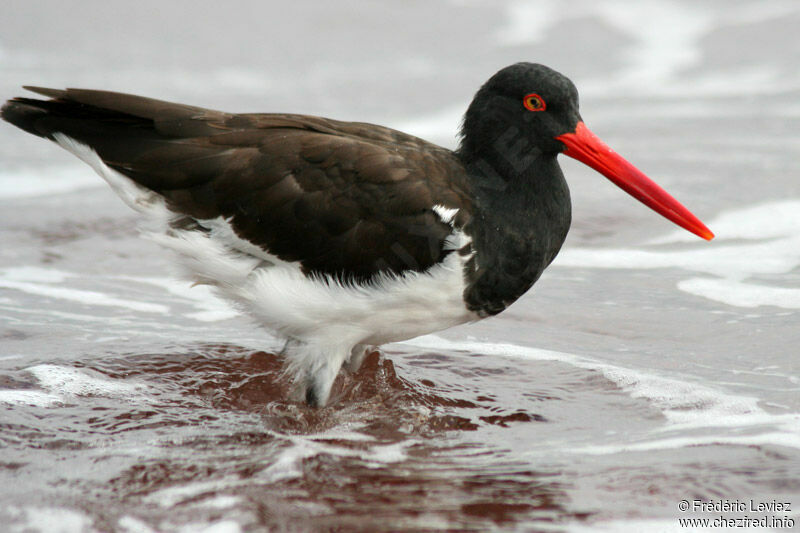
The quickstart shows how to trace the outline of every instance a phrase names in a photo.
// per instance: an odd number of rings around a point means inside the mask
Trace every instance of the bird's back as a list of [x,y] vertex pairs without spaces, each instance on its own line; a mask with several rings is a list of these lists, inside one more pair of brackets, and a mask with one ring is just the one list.
[[451,151],[388,127],[295,114],[235,114],[114,92],[77,89],[30,89],[51,99],[15,98],[4,106],[2,118],[33,134],[52,139],[55,134],[65,135],[93,149],[107,166],[164,197],[171,210],[194,219],[206,220],[220,217],[229,220],[236,234],[285,261],[298,261],[305,271],[333,275],[350,280],[363,281],[385,272],[424,271],[442,259],[451,229],[430,207],[439,205],[460,210],[469,203],[463,166]]

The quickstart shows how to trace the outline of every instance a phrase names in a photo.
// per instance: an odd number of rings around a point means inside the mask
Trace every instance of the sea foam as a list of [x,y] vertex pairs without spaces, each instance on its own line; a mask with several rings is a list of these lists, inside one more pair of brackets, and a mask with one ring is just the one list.
[[[770,444],[800,448],[800,413],[770,414],[760,407],[758,398],[734,394],[681,377],[656,375],[648,372],[619,366],[578,355],[505,343],[492,343],[476,341],[453,341],[429,334],[401,344],[427,348],[547,361],[558,361],[576,367],[599,371],[631,397],[645,399],[665,416],[666,424],[646,441],[586,447],[574,450],[583,453],[614,453],[626,450],[680,447],[705,443],[724,442],[747,445]],[[691,429],[734,428],[748,428],[747,432],[731,435],[705,432],[698,436]]]
[[[682,291],[732,306],[749,307],[768,305],[790,309],[800,309],[800,287],[792,286],[791,279],[782,277],[800,267],[800,199],[764,203],[724,212],[709,222],[708,226],[718,235],[711,243],[703,242],[685,232],[676,232],[636,248],[567,248],[555,259],[554,266],[563,267],[618,269],[640,269],[673,268],[715,276],[699,278],[695,276],[680,281],[676,286]],[[682,243],[681,249],[662,249],[660,245]],[[769,284],[752,279],[758,276],[769,276]]]

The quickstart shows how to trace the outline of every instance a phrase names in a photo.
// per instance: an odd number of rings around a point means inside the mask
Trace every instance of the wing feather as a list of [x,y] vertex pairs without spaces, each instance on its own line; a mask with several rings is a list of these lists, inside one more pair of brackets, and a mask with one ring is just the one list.
[[231,221],[235,233],[286,261],[300,261],[307,272],[319,272],[358,280],[372,278],[376,273],[427,269],[449,252],[444,244],[453,229],[436,215],[432,207],[439,205],[459,209],[469,204],[463,167],[452,152],[402,132],[375,125],[288,114],[234,114],[108,91],[30,88],[52,100],[12,99],[3,110],[4,117],[38,135],[48,137],[59,131],[93,148],[106,164],[144,186],[162,194],[174,211],[202,220],[223,217]]

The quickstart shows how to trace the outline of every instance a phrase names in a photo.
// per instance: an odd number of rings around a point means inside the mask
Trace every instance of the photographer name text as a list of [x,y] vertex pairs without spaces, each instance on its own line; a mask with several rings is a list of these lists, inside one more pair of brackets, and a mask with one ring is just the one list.
[[720,512],[724,513],[729,512],[735,513],[748,512],[764,513],[787,512],[791,512],[792,502],[775,500],[765,501],[728,499],[712,500],[682,500],[681,510],[685,512],[689,511],[694,512]]

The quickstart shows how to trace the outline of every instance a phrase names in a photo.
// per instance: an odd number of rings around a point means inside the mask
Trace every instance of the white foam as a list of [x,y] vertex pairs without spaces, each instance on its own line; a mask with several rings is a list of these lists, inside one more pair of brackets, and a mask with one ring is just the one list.
[[603,445],[592,445],[567,449],[562,450],[567,452],[591,455],[611,455],[620,453],[641,452],[660,450],[678,449],[695,446],[728,445],[754,446],[767,445],[800,449],[800,434],[787,431],[773,431],[755,434],[741,435],[696,435],[657,439],[631,443],[619,443]]
[[375,468],[381,468],[390,463],[398,463],[406,460],[408,457],[407,449],[412,446],[407,442],[403,441],[397,443],[377,446],[371,446],[368,454],[360,456],[368,461],[368,466]]
[[73,274],[53,269],[47,268],[43,268],[36,266],[21,266],[8,268],[2,271],[2,277],[9,280],[26,282],[47,283],[62,283]]
[[702,438],[709,438],[716,443],[720,438],[740,444],[760,444],[769,443],[800,448],[800,413],[776,415],[768,413],[758,406],[758,398],[728,393],[690,380],[653,375],[649,373],[613,365],[590,358],[554,351],[503,343],[486,343],[474,341],[454,341],[430,335],[400,343],[420,347],[539,360],[558,361],[574,366],[598,371],[632,397],[647,400],[665,416],[667,422],[660,432],[680,431],[704,428],[747,427],[752,430],[751,434],[732,437],[686,437],[686,440],[657,438],[643,443],[584,448],[579,451],[616,453],[622,449],[689,445],[702,443]]
[[264,477],[268,483],[272,483],[284,480],[301,478],[303,475],[302,464],[304,460],[316,456],[320,451],[320,447],[316,446],[311,442],[296,438],[290,446],[282,450],[279,456],[263,471],[258,476]]
[[240,533],[242,530],[241,526],[236,522],[232,520],[224,520],[209,524],[188,524],[181,527],[176,531],[188,533]]
[[226,495],[221,495],[210,499],[204,500],[200,502],[202,506],[215,509],[226,509],[234,506],[242,502],[242,498],[238,496]]
[[153,492],[145,497],[146,502],[156,504],[164,508],[171,508],[182,503],[200,496],[205,493],[212,493],[239,483],[231,478],[229,480],[221,480],[205,481],[170,487]]
[[93,526],[93,522],[91,518],[81,512],[71,509],[55,507],[50,508],[44,507],[26,507],[13,512],[15,518],[19,517],[24,524],[22,531],[36,531],[52,533],[89,533],[97,531]]
[[190,301],[200,311],[186,314],[187,317],[203,322],[210,322],[226,320],[239,316],[239,312],[223,300],[214,295],[210,287],[203,285],[191,285],[184,280],[165,278],[143,277],[123,276],[118,278],[149,284],[165,289],[170,293]]
[[47,392],[35,390],[0,390],[0,404],[13,405],[24,405],[38,407],[49,407],[64,404],[62,396]]
[[124,516],[118,520],[117,524],[120,530],[126,533],[157,533],[155,529],[151,528],[150,526],[138,519],[130,516]]
[[492,343],[473,340],[455,341],[434,335],[425,335],[395,344],[426,348],[477,353],[488,355],[515,357],[521,357],[538,360],[552,360],[565,362],[577,366],[583,363],[588,363],[593,360],[577,355],[505,343]]
[[649,244],[664,244],[682,242],[690,242],[687,248],[666,250],[650,250],[635,248],[566,248],[553,263],[559,267],[653,269],[658,268],[676,268],[715,275],[720,279],[691,278],[678,283],[678,288],[686,292],[733,306],[748,307],[767,305],[792,309],[800,308],[800,288],[775,285],[766,285],[747,281],[751,276],[787,274],[800,266],[800,200],[788,200],[751,206],[722,213],[708,224],[718,235],[710,244],[688,234],[675,233],[652,240]]
[[[679,250],[646,250],[631,248],[570,248],[563,251],[554,261],[555,265],[572,267],[614,269],[642,269],[675,268],[711,274],[723,277],[741,278],[756,274],[782,274],[792,271],[800,262],[800,246],[785,250],[783,244],[774,242],[735,244],[713,243],[698,243],[701,248],[695,247]],[[799,246],[800,242],[791,242]]]
[[269,482],[298,478],[304,475],[302,467],[304,460],[318,455],[325,454],[340,457],[352,457],[366,462],[367,466],[374,468],[380,468],[389,463],[402,462],[408,458],[407,450],[419,443],[415,440],[411,439],[396,443],[384,444],[372,444],[365,449],[355,449],[330,443],[330,441],[370,441],[375,439],[362,433],[335,429],[321,433],[306,435],[296,435],[284,434],[272,431],[269,432],[277,438],[290,443],[271,464],[259,474]]
[[70,275],[56,270],[51,272],[37,267],[18,267],[0,271],[0,287],[16,290],[39,296],[96,306],[119,307],[144,312],[165,314],[169,312],[169,308],[163,305],[146,302],[141,302],[118,298],[94,291],[69,288],[60,286]]
[[46,390],[76,396],[134,397],[140,397],[145,396],[149,390],[148,386],[142,383],[133,383],[114,380],[88,369],[80,369],[50,364],[41,364],[25,369],[38,380],[40,386]]
[[732,279],[691,278],[678,283],[678,288],[686,292],[737,307],[754,307],[770,305],[788,309],[800,309],[800,289],[775,287],[752,283],[745,283]]

